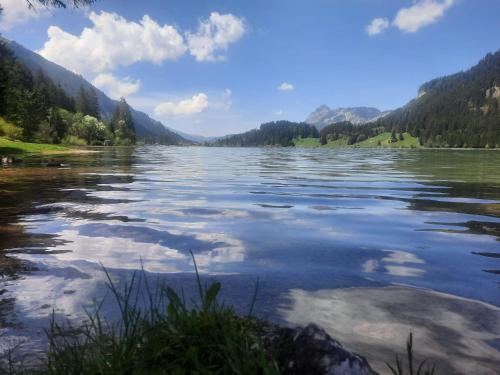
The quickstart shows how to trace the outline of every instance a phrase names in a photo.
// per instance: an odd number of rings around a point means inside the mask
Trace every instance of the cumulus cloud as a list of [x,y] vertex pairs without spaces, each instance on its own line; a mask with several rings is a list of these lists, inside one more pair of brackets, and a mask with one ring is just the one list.
[[126,77],[121,79],[109,73],[100,73],[96,78],[92,80],[92,84],[107,93],[111,97],[115,99],[122,97],[126,97],[137,92],[140,87],[140,81],[131,79],[130,77]]
[[391,24],[387,18],[375,18],[366,28],[368,35],[373,36],[379,34],[392,25],[405,32],[414,33],[424,27],[436,22],[444,16],[445,12],[455,4],[457,0],[417,0],[409,7],[403,8],[398,11]]
[[173,116],[190,115],[200,113],[209,107],[208,97],[205,93],[199,93],[189,98],[178,102],[174,102],[170,101],[161,103],[155,107],[154,111],[156,116]]
[[0,16],[0,31],[4,31],[8,30],[14,26],[20,24],[24,23],[30,20],[30,19],[39,18],[50,14],[47,8],[40,6],[36,6],[36,2],[31,10],[28,7],[26,1],[18,0],[3,0],[0,2],[0,6],[4,9]]
[[229,45],[239,40],[246,33],[246,27],[243,19],[230,14],[220,14],[214,11],[207,20],[200,21],[198,29],[195,33],[187,32],[186,35],[188,47],[191,54],[198,61],[216,61],[225,60],[227,50]]
[[456,0],[444,0],[440,1],[432,0],[420,0],[410,7],[399,10],[394,20],[393,25],[406,32],[415,32],[423,27],[433,23],[440,19],[449,8],[455,4]]
[[379,34],[382,32],[390,26],[389,20],[386,18],[376,18],[368,25],[366,29],[367,33],[371,36]]
[[79,36],[71,34],[56,26],[50,26],[48,30],[49,39],[39,52],[42,56],[75,72],[83,74],[97,74],[112,70],[119,66],[128,66],[140,61],[148,61],[158,65],[165,60],[175,60],[185,53],[186,47],[182,36],[175,27],[168,25],[160,25],[146,15],[138,22],[132,22],[114,13],[103,12],[99,13],[91,12],[89,18],[94,25],[90,28],[84,28]]
[[294,89],[294,85],[290,83],[286,82],[284,82],[278,86],[277,89],[281,91],[293,91]]

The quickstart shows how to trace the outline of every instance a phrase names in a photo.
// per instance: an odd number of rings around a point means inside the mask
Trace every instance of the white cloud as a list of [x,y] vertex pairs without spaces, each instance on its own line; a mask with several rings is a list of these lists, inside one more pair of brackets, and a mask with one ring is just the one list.
[[114,13],[103,12],[99,13],[91,12],[89,18],[94,25],[90,28],[84,28],[81,34],[77,36],[69,33],[56,26],[49,26],[48,31],[49,39],[39,53],[44,57],[77,73],[92,75],[111,71],[119,66],[128,66],[140,61],[148,61],[158,65],[166,60],[175,60],[187,52],[183,37],[173,26],[167,25],[161,26],[145,14],[139,23],[128,21],[124,18]]
[[155,107],[154,111],[155,115],[160,116],[173,116],[190,115],[200,113],[209,107],[208,97],[205,93],[199,93],[188,99],[182,100],[178,102],[174,102],[170,101],[161,103]]
[[294,85],[290,83],[286,82],[284,82],[278,86],[277,89],[281,91],[293,91],[294,89]]
[[373,36],[382,33],[383,31],[391,26],[396,27],[405,32],[414,33],[424,27],[436,22],[444,16],[445,12],[455,4],[458,0],[414,0],[412,5],[409,7],[400,9],[397,13],[391,24],[387,18],[375,18],[366,28],[368,35]]
[[0,16],[0,31],[5,31],[11,29],[13,26],[25,23],[31,19],[39,18],[50,14],[47,8],[40,6],[35,6],[31,9],[29,9],[25,0],[2,0],[0,4],[3,9],[3,11]]
[[128,96],[135,93],[139,90],[140,86],[140,80],[134,80],[128,77],[121,79],[109,73],[100,73],[93,81],[92,79],[92,84],[106,92],[109,96],[115,99]]
[[440,19],[449,8],[455,4],[456,0],[444,0],[440,1],[434,0],[420,0],[410,7],[406,8],[400,9],[393,22],[393,25],[406,32],[410,32],[412,33],[417,31],[421,28],[435,22]]
[[389,27],[390,25],[389,20],[386,18],[376,18],[372,20],[372,22],[367,26],[366,30],[369,36],[371,36],[379,34]]
[[196,33],[186,32],[187,43],[191,54],[198,61],[218,61],[225,60],[225,52],[227,51],[229,44],[236,42],[246,33],[246,27],[243,19],[230,14],[220,14],[217,12],[212,12],[209,19],[200,21],[198,29]]
[[280,109],[281,110],[276,111],[275,114],[277,116],[282,116],[284,113],[284,111]]

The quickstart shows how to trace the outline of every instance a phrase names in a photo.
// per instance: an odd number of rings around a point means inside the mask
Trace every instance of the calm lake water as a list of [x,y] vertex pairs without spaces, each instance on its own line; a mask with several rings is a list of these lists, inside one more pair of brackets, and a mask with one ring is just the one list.
[[[410,329],[417,331],[428,350],[425,354],[441,360],[463,356],[466,349],[477,373],[495,373],[500,346],[500,151],[335,149],[162,147],[154,146],[132,149],[109,149],[100,153],[50,158],[69,165],[63,168],[42,167],[49,157],[27,157],[21,165],[0,168],[0,248],[17,258],[28,261],[37,269],[1,281],[0,320],[5,341],[23,337],[32,348],[40,347],[49,314],[55,309],[58,316],[77,320],[82,317],[82,306],[91,306],[94,299],[106,294],[101,262],[118,282],[128,279],[142,264],[148,274],[164,273],[169,283],[190,293],[194,285],[191,249],[205,278],[215,278],[223,283],[223,297],[241,312],[248,310],[257,279],[261,281],[255,310],[259,316],[286,324],[306,324],[310,319],[320,323],[356,350],[373,350],[364,344],[379,345],[382,357],[391,349],[400,349]],[[461,344],[448,353],[446,340],[432,335],[440,330]],[[468,364],[446,363],[458,373]],[[475,355],[468,349],[480,346],[481,354]]]

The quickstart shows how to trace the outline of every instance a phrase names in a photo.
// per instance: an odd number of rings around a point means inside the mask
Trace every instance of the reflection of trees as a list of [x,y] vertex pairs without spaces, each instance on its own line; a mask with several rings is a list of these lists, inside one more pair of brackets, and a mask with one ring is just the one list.
[[420,150],[403,152],[396,163],[398,170],[410,173],[415,176],[418,182],[424,181],[424,185],[436,187],[419,189],[419,194],[409,201],[410,209],[425,211],[439,211],[500,217],[500,204],[475,202],[471,203],[457,202],[449,202],[439,199],[444,198],[477,199],[494,200],[500,199],[500,176],[498,168],[500,164],[500,153],[477,150],[460,151],[442,150]]
[[[409,209],[421,211],[435,211],[484,216],[484,221],[474,220],[452,223],[436,223],[442,226],[432,230],[443,232],[494,236],[500,242],[500,223],[489,220],[485,217],[500,218],[500,204],[475,202],[469,203],[444,201],[439,198],[446,198],[500,200],[500,175],[499,171],[500,159],[500,153],[479,150],[475,151],[425,150],[411,152],[410,157],[400,159],[397,163],[398,168],[411,173],[427,181],[424,184],[443,187],[419,193],[418,197],[407,200]],[[474,253],[480,256],[487,256],[482,253]],[[497,269],[488,271],[498,273]],[[437,196],[433,192],[443,194]]]
[[[91,190],[120,189],[106,185],[127,184],[134,181],[133,166],[135,159],[132,148],[116,148],[93,154],[27,158],[22,167],[6,168],[0,169],[0,274],[12,273],[16,268],[23,267],[23,263],[5,255],[5,249],[20,249],[24,252],[43,252],[46,248],[60,244],[56,235],[28,233],[20,222],[28,215],[44,215],[65,212],[64,206],[49,206],[57,202],[98,204],[103,203],[116,203],[87,194]],[[69,164],[70,168],[50,168],[41,166],[48,158],[51,162]],[[91,214],[85,211],[71,210],[66,213],[75,218],[88,218]],[[109,219],[107,215],[97,213],[91,218],[98,219]],[[118,217],[119,220],[128,221],[127,217]],[[117,172],[121,175],[112,175]]]

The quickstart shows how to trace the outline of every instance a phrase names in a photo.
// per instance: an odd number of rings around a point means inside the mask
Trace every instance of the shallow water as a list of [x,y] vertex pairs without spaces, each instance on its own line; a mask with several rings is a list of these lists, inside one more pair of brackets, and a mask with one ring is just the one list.
[[59,316],[77,319],[94,298],[104,295],[101,262],[117,280],[125,280],[142,265],[148,273],[164,273],[172,284],[189,289],[194,286],[193,267],[189,251],[193,250],[201,272],[223,281],[223,297],[243,312],[248,308],[257,278],[260,285],[256,308],[259,316],[281,322],[295,323],[290,317],[300,293],[311,293],[317,299],[317,292],[352,287],[382,287],[395,284],[414,285],[500,307],[500,151],[403,150],[354,149],[346,150],[275,148],[214,148],[149,146],[134,149],[109,149],[97,154],[51,157],[70,165],[66,168],[49,168],[41,166],[47,158],[27,157],[22,165],[0,168],[0,248],[21,259],[30,261],[37,269],[4,282],[1,298],[0,320],[7,337],[27,337],[35,347],[53,307]]

